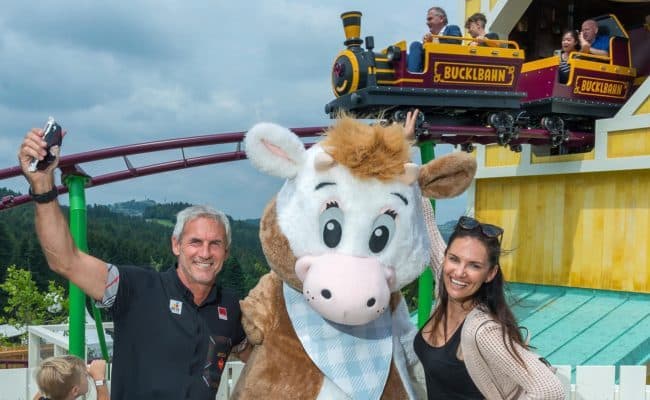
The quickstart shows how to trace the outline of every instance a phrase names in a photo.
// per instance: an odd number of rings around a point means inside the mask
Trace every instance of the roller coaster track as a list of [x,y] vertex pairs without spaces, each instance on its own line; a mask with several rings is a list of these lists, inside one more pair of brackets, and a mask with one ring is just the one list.
[[[491,127],[479,126],[453,126],[431,125],[424,124],[423,128],[428,132],[420,138],[434,140],[438,143],[446,143],[454,145],[471,142],[481,144],[489,144],[498,143],[495,139],[495,129]],[[509,144],[517,144],[548,145],[551,141],[551,134],[548,130],[531,128],[519,128],[517,132],[516,138],[511,139]],[[582,146],[594,144],[594,133],[569,131],[567,134],[567,143],[571,146]]]
[[[85,174],[79,164],[118,158],[122,158],[126,166],[125,170],[113,171],[89,178],[87,187],[91,187],[169,171],[241,160],[247,158],[241,147],[245,132],[233,132],[172,139],[120,146],[80,153],[61,157],[58,167],[63,175],[72,174]],[[180,151],[180,158],[164,162],[135,167],[127,156],[165,151],[175,149]],[[193,157],[186,157],[184,148],[197,147],[222,144],[236,144],[235,151],[217,153]],[[4,196],[0,201],[0,211],[30,202],[32,198],[28,195]],[[290,129],[300,137],[317,137],[324,131],[325,127],[307,127]],[[6,179],[21,175],[23,170],[18,166],[0,170],[0,181]],[[57,187],[60,194],[67,193],[68,189],[64,184]],[[307,142],[306,146],[312,145]]]
[[[91,187],[169,171],[214,164],[243,160],[247,157],[241,147],[245,132],[234,132],[179,138],[114,147],[75,154],[61,157],[58,167],[64,176],[71,174],[85,174],[79,164],[88,163],[121,157],[126,165],[126,169],[88,177],[87,187]],[[446,143],[454,145],[473,143],[487,144],[498,143],[496,130],[492,127],[474,126],[453,126],[433,125],[425,123],[422,127],[425,133],[420,136],[418,140],[432,140],[438,143]],[[527,143],[533,145],[546,145],[550,141],[551,133],[543,129],[526,129],[522,128],[517,130],[516,135],[506,143],[511,146]],[[178,149],[182,156],[178,159],[135,167],[127,156],[164,151]],[[186,158],[184,148],[236,143],[236,150]],[[593,144],[593,134],[582,132],[567,132],[567,143],[576,146]],[[0,199],[0,211],[30,202],[32,198],[28,195],[9,196]],[[327,127],[305,127],[290,129],[301,138],[318,137]],[[15,166],[0,170],[0,181],[23,174],[19,166]],[[59,194],[67,193],[68,189],[65,185],[58,185]],[[307,148],[312,143],[306,143]]]

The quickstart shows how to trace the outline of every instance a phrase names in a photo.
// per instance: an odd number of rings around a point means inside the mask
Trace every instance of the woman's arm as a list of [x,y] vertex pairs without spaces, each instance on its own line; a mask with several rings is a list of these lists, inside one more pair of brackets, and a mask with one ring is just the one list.
[[494,377],[500,380],[510,380],[522,390],[517,399],[523,400],[531,400],[535,399],[544,400],[563,400],[565,396],[564,389],[559,379],[550,368],[539,360],[539,356],[515,343],[514,345],[523,362],[523,366],[520,360],[511,354],[513,348],[503,342],[502,327],[496,322],[492,321],[481,326],[476,333],[476,342],[477,348]]
[[444,253],[446,245],[438,228],[435,217],[435,212],[428,198],[422,197],[422,203],[423,211],[426,227],[430,242],[430,261],[436,283],[439,278],[444,258]]
[[[434,273],[434,279],[438,279],[440,273],[442,262],[444,258],[444,252],[446,248],[446,244],[439,231],[435,218],[435,212],[428,198],[422,197],[422,204],[425,223],[430,241],[430,263]],[[406,119],[404,125],[404,129],[405,137],[409,140],[415,140],[415,129],[419,110],[416,109],[407,113]]]

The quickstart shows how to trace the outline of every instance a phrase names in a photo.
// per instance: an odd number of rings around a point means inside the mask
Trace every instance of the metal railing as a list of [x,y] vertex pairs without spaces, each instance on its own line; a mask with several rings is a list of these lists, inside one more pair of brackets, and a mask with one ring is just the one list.
[[[619,382],[615,383],[615,366],[576,366],[576,382],[571,384],[571,366],[557,366],[557,373],[564,385],[567,400],[650,400],[650,385],[646,385],[646,366],[619,366]],[[27,368],[15,369],[0,370],[0,400],[16,400],[31,399],[36,391],[31,369]],[[231,398],[234,387],[245,366],[241,361],[227,362],[215,400],[227,400]],[[90,393],[89,398],[93,398],[94,393]]]
[[26,360],[4,359],[0,359],[0,369],[19,368],[26,368],[28,365],[28,361]]

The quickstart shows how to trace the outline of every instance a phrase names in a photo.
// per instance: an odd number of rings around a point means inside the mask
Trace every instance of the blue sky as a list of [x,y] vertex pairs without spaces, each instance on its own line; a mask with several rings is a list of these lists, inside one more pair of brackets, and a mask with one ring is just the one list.
[[[373,35],[378,49],[401,40],[419,40],[425,31],[425,12],[432,4],[427,2],[361,1],[319,1],[293,0],[232,2],[223,0],[201,1],[142,1],[92,2],[71,0],[7,2],[0,17],[0,168],[15,166],[18,145],[28,128],[42,125],[50,114],[68,131],[63,148],[63,155],[147,141],[224,132],[245,131],[258,121],[271,121],[290,127],[328,125],[329,121],[322,107],[333,98],[329,81],[331,64],[345,41],[339,16],[343,11],[358,10],[363,12],[362,36]],[[108,203],[131,200],[181,201],[212,204],[236,218],[259,218],[266,202],[283,184],[279,179],[267,177],[253,169],[247,160],[233,163],[201,167],[124,181],[87,190],[87,203]],[[465,197],[438,202],[439,222],[456,218],[465,211]],[[81,165],[91,175],[125,169],[121,160]],[[447,1],[437,3],[446,9],[452,23],[462,24],[462,2]],[[178,152],[130,158],[134,165],[180,158]],[[28,187],[22,178],[0,181],[0,185],[25,193]],[[216,149],[187,150],[188,157]],[[450,146],[437,146],[438,155],[450,151]]]

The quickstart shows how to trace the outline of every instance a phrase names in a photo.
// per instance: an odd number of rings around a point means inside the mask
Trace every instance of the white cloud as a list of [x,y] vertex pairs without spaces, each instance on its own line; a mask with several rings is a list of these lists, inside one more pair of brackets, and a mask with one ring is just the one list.
[[[243,131],[261,120],[277,122],[289,127],[320,126],[330,123],[322,108],[333,98],[329,81],[332,60],[343,47],[344,36],[339,14],[354,9],[363,11],[362,36],[374,35],[377,49],[401,40],[418,40],[425,29],[425,14],[429,4],[408,1],[397,7],[393,1],[313,1],[295,0],[234,2],[223,0],[194,2],[141,0],[130,2],[89,2],[70,0],[36,2],[28,1],[4,3],[0,22],[0,169],[16,165],[16,152],[21,139],[29,128],[42,125],[49,114],[55,116],[69,133],[64,142],[63,153],[69,154],[140,142],[223,132]],[[92,204],[148,198],[161,201],[209,202],[238,218],[257,218],[267,201],[282,183],[258,173],[245,160],[134,179],[87,190],[87,201]],[[82,166],[92,176],[126,168],[120,159]],[[133,163],[161,162],[179,154],[132,157]],[[24,180],[15,177],[0,184],[22,192],[27,190]],[[456,2],[445,1],[450,20],[455,21]],[[215,151],[211,148],[187,150],[193,155]]]

